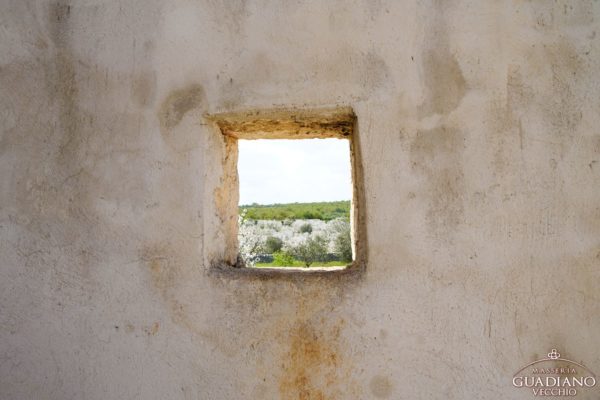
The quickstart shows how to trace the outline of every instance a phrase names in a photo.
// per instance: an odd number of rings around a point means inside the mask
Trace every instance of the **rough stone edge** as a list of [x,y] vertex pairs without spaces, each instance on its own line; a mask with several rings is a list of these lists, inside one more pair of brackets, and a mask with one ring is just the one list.
[[270,268],[249,268],[242,266],[233,266],[223,261],[219,261],[211,264],[208,270],[208,275],[218,278],[233,279],[241,279],[267,281],[273,280],[290,281],[300,281],[330,279],[358,280],[363,277],[366,269],[364,264],[351,263],[345,268],[331,271],[321,270],[300,270],[295,268],[290,270]]
[[352,136],[356,117],[351,107],[339,107],[337,108],[307,109],[284,108],[253,110],[205,115],[206,119],[215,122],[223,134],[238,139],[289,139],[312,138],[348,138]]

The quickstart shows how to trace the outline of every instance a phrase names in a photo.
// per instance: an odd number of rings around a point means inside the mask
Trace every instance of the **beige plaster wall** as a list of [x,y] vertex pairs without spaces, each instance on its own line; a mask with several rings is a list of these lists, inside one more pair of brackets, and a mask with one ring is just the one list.
[[[165,1],[41,1],[3,0],[0,9],[0,399],[420,399],[531,398],[531,393],[511,388],[512,373],[554,348],[600,372],[600,3],[595,1]],[[210,262],[224,252],[223,229],[215,207],[221,183],[226,143],[203,114],[278,107],[352,107],[357,116],[364,175],[368,260],[365,274],[328,277],[254,277],[210,272]],[[577,398],[596,398],[597,390]]]

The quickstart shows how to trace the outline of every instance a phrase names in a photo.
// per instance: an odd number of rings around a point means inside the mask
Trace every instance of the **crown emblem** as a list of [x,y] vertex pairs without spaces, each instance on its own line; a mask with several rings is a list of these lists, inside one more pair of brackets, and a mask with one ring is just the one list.
[[554,360],[560,358],[560,353],[558,353],[556,349],[552,349],[550,353],[547,354],[548,358]]

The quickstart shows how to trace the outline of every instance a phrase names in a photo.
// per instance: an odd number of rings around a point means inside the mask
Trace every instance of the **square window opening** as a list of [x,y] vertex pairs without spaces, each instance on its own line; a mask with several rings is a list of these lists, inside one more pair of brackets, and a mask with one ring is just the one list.
[[350,108],[319,110],[266,110],[238,113],[215,114],[206,117],[215,123],[224,143],[223,176],[215,192],[216,213],[221,220],[224,243],[223,253],[210,263],[260,272],[272,271],[285,272],[333,272],[364,269],[366,262],[364,199],[356,116]]

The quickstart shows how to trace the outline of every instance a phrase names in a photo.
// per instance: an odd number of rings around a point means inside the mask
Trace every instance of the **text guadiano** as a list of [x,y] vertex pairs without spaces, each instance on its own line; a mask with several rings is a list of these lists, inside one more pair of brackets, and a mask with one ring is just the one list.
[[522,368],[513,376],[512,383],[514,387],[521,388],[530,388],[534,396],[551,396],[555,397],[564,396],[576,396],[581,389],[595,387],[597,382],[595,374],[591,372],[588,368],[574,361],[562,358],[555,348],[545,358],[535,361]]

